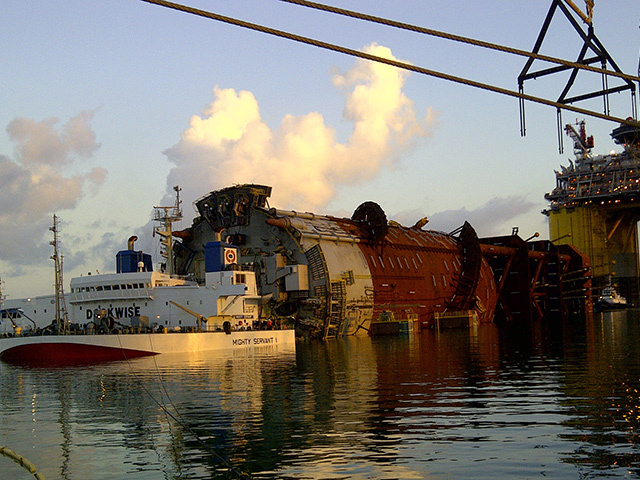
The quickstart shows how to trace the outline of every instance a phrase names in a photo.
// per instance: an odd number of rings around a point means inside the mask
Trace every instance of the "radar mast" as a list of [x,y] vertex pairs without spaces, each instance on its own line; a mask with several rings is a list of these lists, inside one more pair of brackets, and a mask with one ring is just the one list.
[[180,195],[181,188],[178,186],[174,186],[173,189],[176,193],[176,198],[174,206],[154,206],[154,220],[161,224],[154,228],[154,232],[161,236],[161,243],[163,247],[161,254],[165,261],[166,272],[172,276],[175,272],[173,253],[172,224],[182,219],[182,215]]

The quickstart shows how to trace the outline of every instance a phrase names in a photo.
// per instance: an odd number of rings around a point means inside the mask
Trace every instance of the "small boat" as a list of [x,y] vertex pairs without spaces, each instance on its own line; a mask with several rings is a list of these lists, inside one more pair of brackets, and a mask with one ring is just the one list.
[[0,359],[7,362],[46,365],[76,364],[120,360],[157,354],[233,350],[251,351],[260,347],[295,352],[295,332],[292,325],[278,324],[261,317],[262,306],[268,299],[258,295],[255,273],[250,266],[237,265],[238,253],[236,247],[220,241],[207,243],[204,270],[205,283],[173,274],[172,241],[172,223],[181,218],[179,191],[176,186],[176,205],[172,207],[155,207],[155,219],[162,224],[153,231],[160,236],[166,262],[159,271],[154,271],[150,255],[134,249],[135,236],[129,237],[128,248],[116,254],[116,273],[89,275],[73,278],[70,283],[71,292],[64,295],[61,258],[58,248],[56,216],[52,227],[56,278],[55,295],[5,301],[0,290]]
[[617,290],[612,285],[608,285],[603,288],[601,293],[595,303],[596,310],[601,311],[630,308],[632,306],[627,302],[626,298],[618,294]]

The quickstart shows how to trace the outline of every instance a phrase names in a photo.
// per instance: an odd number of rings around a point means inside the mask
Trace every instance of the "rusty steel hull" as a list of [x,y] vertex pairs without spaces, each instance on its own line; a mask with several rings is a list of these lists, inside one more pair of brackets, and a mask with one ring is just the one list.
[[[366,202],[357,208],[351,219],[268,208],[267,201],[272,188],[258,185],[243,185],[212,192],[195,203],[200,214],[189,228],[174,235],[180,238],[174,248],[176,272],[203,281],[205,276],[205,247],[208,242],[221,241],[237,246],[240,254],[236,264],[228,268],[255,270],[259,294],[264,298],[261,315],[266,318],[290,319],[302,334],[324,337],[370,333],[372,322],[391,321],[409,321],[422,327],[433,327],[435,315],[450,314],[470,315],[482,322],[493,321],[496,313],[509,312],[509,319],[517,319],[512,305],[500,305],[510,299],[501,295],[501,288],[507,290],[516,277],[498,278],[492,268],[515,256],[536,259],[541,253],[522,245],[485,245],[468,222],[451,234],[423,229],[424,221],[410,228],[388,221],[382,209],[374,202]],[[527,310],[522,318],[532,318],[531,311],[537,307],[527,299],[521,302]],[[518,282],[528,283],[531,275],[528,271]]]
[[[498,296],[494,279],[489,265],[479,253],[480,247],[474,232],[470,233],[470,240],[444,233],[404,227],[387,221],[382,212],[375,209],[361,213],[361,218],[349,219],[265,208],[269,187],[244,186],[213,192],[196,203],[201,214],[189,229],[178,234],[182,241],[176,245],[176,268],[179,273],[194,275],[197,279],[204,277],[204,245],[219,238],[240,247],[239,265],[250,265],[256,272],[260,294],[269,300],[263,304],[263,316],[288,317],[315,335],[328,336],[370,333],[372,321],[410,320],[426,327],[433,325],[435,312],[475,309],[481,322],[492,321]],[[475,257],[466,252],[476,251]]]
[[[471,287],[470,302],[460,294],[460,285],[465,281],[464,270],[470,266],[465,261],[463,242],[458,237],[440,232],[409,228],[394,225],[389,227],[383,242],[376,244],[365,241],[358,243],[367,263],[373,285],[374,299],[373,319],[377,319],[390,311],[395,319],[407,319],[416,314],[421,326],[434,326],[434,313],[475,309],[481,322],[492,321],[498,296],[494,279],[489,265],[482,257],[478,266],[478,279]],[[334,219],[341,227],[356,234],[360,228],[352,221]]]

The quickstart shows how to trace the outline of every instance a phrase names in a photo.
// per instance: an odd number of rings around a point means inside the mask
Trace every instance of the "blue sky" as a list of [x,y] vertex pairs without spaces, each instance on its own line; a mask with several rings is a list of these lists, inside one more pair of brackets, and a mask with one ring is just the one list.
[[[101,2],[80,1],[6,0],[0,6],[0,201],[0,271],[5,293],[13,297],[51,293],[53,281],[49,227],[53,213],[59,215],[66,278],[92,271],[114,271],[114,254],[134,232],[140,238],[137,248],[158,253],[149,222],[152,206],[168,202],[173,184],[182,186],[187,227],[193,214],[192,202],[211,190],[246,181],[273,185],[272,206],[348,217],[363,201],[377,201],[391,218],[408,225],[427,215],[432,229],[450,231],[468,219],[482,236],[509,234],[515,225],[525,238],[537,231],[547,239],[544,193],[555,187],[553,170],[573,156],[567,137],[563,155],[558,154],[555,109],[527,103],[527,136],[520,137],[518,100],[417,74],[388,72],[350,57],[133,0]],[[274,0],[192,1],[188,5],[356,49],[370,49],[427,68],[515,90],[525,59],[316,11]],[[532,49],[551,1],[486,1],[450,0],[382,2],[334,0],[333,5],[439,30],[523,49]],[[595,33],[624,72],[635,74],[638,68],[640,9],[635,1],[615,0],[596,4],[594,16]],[[572,28],[558,12],[540,53],[574,60],[581,45]],[[585,119],[599,154],[621,149],[610,141],[611,122],[563,113],[563,124]],[[565,76],[526,83],[526,93],[555,100],[564,85]],[[631,114],[629,93],[611,96],[611,114],[622,118]],[[600,78],[582,71],[574,88],[596,88]],[[579,105],[601,111],[601,100]]]

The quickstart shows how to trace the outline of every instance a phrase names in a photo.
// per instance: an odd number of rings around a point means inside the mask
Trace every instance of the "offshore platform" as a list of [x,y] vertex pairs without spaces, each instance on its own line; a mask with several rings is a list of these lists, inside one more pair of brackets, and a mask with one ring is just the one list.
[[[556,171],[556,187],[544,196],[551,204],[542,212],[549,217],[550,242],[555,246],[573,245],[590,259],[591,287],[596,295],[606,286],[615,286],[620,293],[635,304],[640,300],[638,283],[639,271],[637,224],[640,218],[640,126],[638,122],[636,95],[638,77],[624,74],[594,33],[593,18],[594,0],[585,0],[585,9],[581,10],[572,0],[553,0],[532,52],[538,55],[555,14],[561,12],[574,30],[581,45],[574,64],[534,69],[534,63],[542,63],[532,56],[528,59],[518,79],[520,92],[524,93],[524,82],[558,74],[567,74],[566,84],[556,101],[557,113],[559,149],[562,154],[563,130],[573,141],[575,160],[569,160],[569,166],[561,166],[561,171]],[[614,142],[624,147],[624,152],[605,155],[592,155],[593,138],[586,135],[584,121],[574,125],[565,125],[561,116],[562,110],[577,102],[599,98],[603,100],[604,110],[603,114],[587,113],[608,120],[614,120],[609,114],[609,94],[631,92],[631,117],[615,119],[619,125],[611,134]],[[583,69],[600,64],[601,88],[573,91],[578,74],[593,74]],[[525,135],[524,114],[524,101],[521,99],[521,133]]]
[[615,143],[624,146],[624,152],[604,155],[593,155],[591,151],[594,146],[593,138],[586,135],[584,122],[580,122],[577,129],[572,125],[567,125],[564,130],[573,140],[575,161],[570,160],[568,167],[562,166],[560,171],[556,171],[556,187],[544,196],[551,204],[543,213],[548,215],[550,239],[555,244],[572,244],[591,258],[592,286],[595,293],[612,282],[623,296],[638,304],[639,294],[638,223],[640,219],[640,126],[622,125],[614,129],[611,135]]

